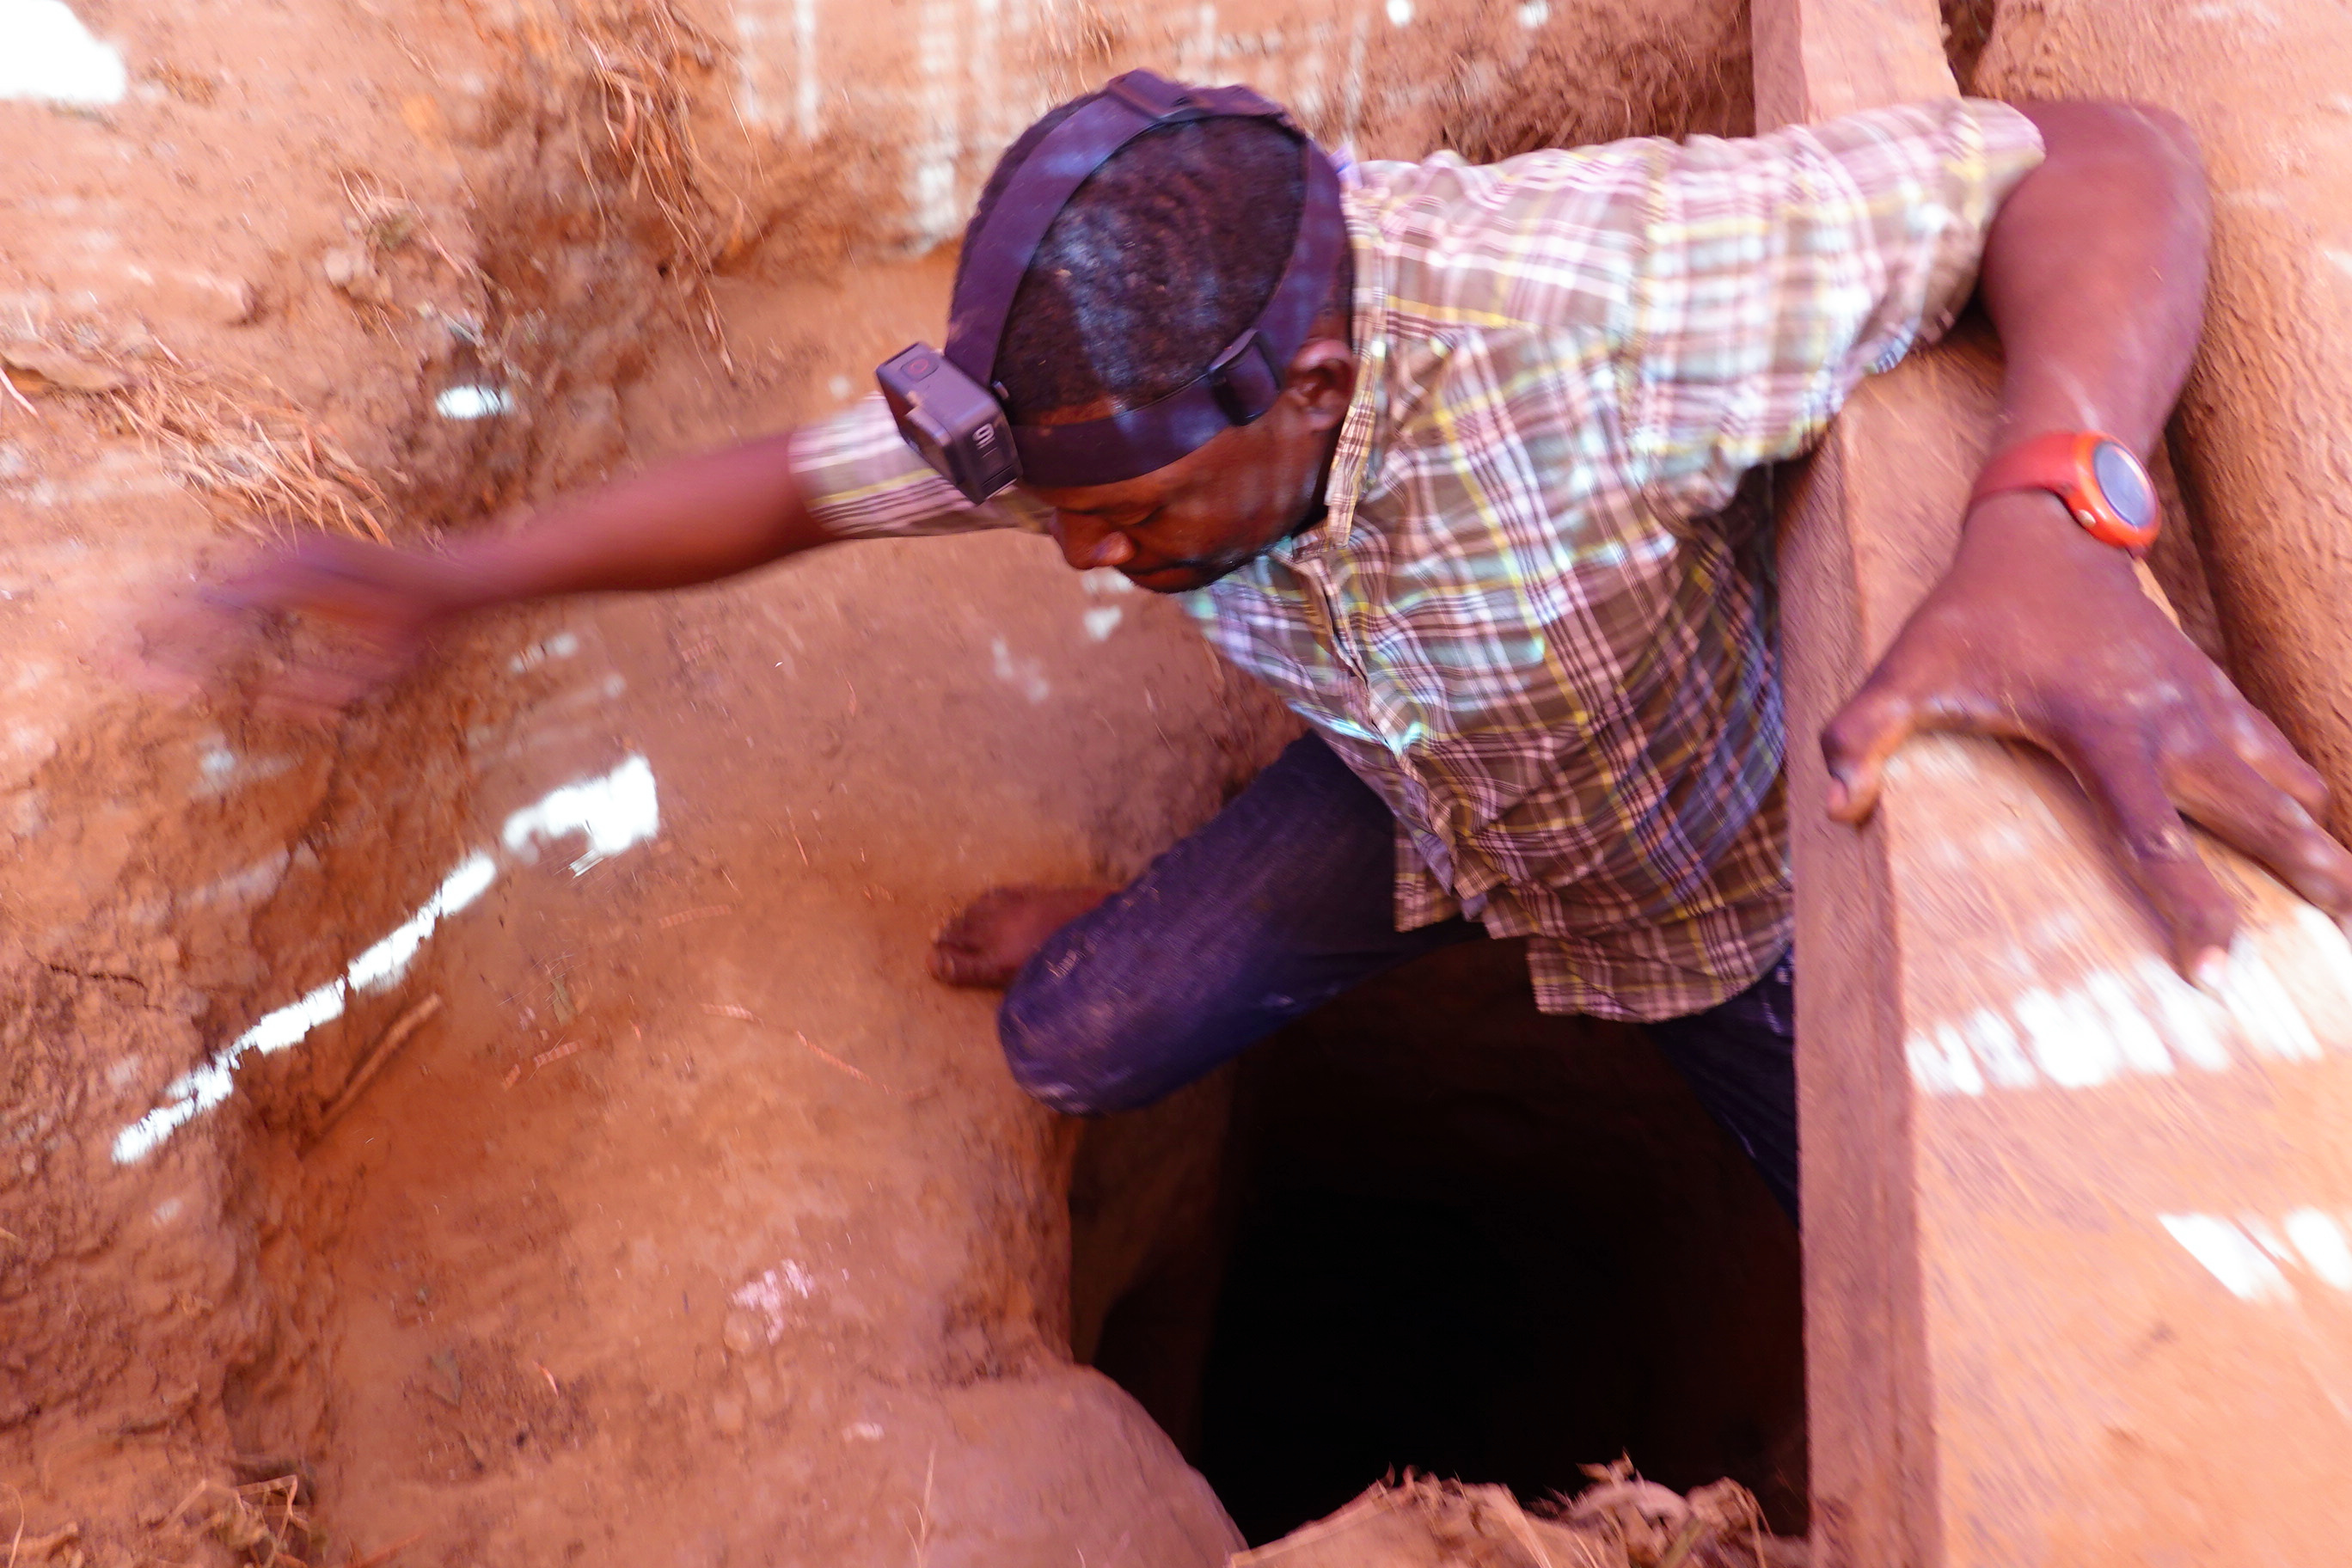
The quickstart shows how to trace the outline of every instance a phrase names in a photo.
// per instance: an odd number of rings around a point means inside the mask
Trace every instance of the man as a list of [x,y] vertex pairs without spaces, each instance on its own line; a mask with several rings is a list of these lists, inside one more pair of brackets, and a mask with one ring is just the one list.
[[[1109,568],[1185,602],[1219,649],[1276,689],[1315,731],[1130,887],[998,889],[939,937],[932,968],[950,984],[1007,986],[1001,1034],[1019,1081],[1050,1105],[1081,1115],[1147,1103],[1360,980],[1438,946],[1487,933],[1525,937],[1538,1004],[1643,1022],[1794,1213],[1796,1186],[1781,722],[1765,590],[1719,519],[1744,472],[1805,449],[1859,379],[1939,332],[1978,291],[2008,352],[1995,451],[1949,571],[1824,738],[1841,818],[1869,814],[1885,757],[1921,727],[2009,735],[2044,745],[2074,769],[2188,972],[2205,974],[2232,937],[2234,907],[2189,845],[2183,812],[2262,859],[2317,904],[2352,911],[2352,859],[2316,826],[2320,780],[2137,588],[2131,557],[2154,521],[2135,457],[2155,446],[2198,340],[2208,225],[2200,169],[2185,128],[2161,112],[2086,102],[2011,107],[1955,99],[1738,142],[1639,141],[1468,167],[1454,157],[1361,166],[1341,198],[1345,227],[1261,400],[1213,431],[1077,482],[1039,459],[1016,489],[976,501],[929,470],[877,397],[820,426],[691,461],[555,506],[524,533],[406,552],[320,543],[262,569],[218,596],[231,616],[299,610],[348,622],[369,651],[358,668],[294,670],[280,695],[330,708],[398,668],[436,625],[532,596],[706,583],[838,540],[1012,525],[1049,532],[1075,569]],[[1050,113],[1005,154],[972,221],[953,308],[970,377],[1034,456],[1065,426],[1109,430],[1186,393],[1283,298],[1318,209],[1316,153],[1276,120],[1199,112],[1130,136],[1036,212],[1052,219],[997,280],[972,261],[998,205],[1034,207],[1047,138],[1101,94]],[[988,288],[1011,290],[990,351],[970,347]]]

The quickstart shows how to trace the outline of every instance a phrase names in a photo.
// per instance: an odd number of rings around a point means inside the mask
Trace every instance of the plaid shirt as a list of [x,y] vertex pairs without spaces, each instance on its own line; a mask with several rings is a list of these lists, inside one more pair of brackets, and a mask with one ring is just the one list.
[[[2042,153],[2031,121],[1999,103],[1956,100],[1869,112],[1753,140],[1632,141],[1470,166],[1453,154],[1354,169],[1345,204],[1358,271],[1352,317],[1360,374],[1330,472],[1326,521],[1183,601],[1218,648],[1277,690],[1396,813],[1400,930],[1465,913],[1497,935],[1527,935],[1536,996],[1543,1008],[1647,1021],[1706,1009],[1750,985],[1790,942],[1791,913],[1780,781],[1784,742],[1768,595],[1717,520],[1747,470],[1803,452],[1860,380],[1942,331],[1969,298],[1993,211]],[[874,396],[798,437],[794,464],[820,521],[842,538],[1044,524],[1043,510],[1018,491],[975,509],[924,468]]]

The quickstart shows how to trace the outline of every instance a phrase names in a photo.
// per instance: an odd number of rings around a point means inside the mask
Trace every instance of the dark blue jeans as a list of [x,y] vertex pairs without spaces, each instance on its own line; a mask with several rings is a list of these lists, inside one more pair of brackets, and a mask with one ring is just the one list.
[[[1312,735],[1294,743],[1209,823],[1160,856],[1135,883],[1053,935],[1014,979],[999,1013],[1001,1037],[1014,1077],[1030,1094],[1069,1115],[1094,1115],[1138,1108],[1200,1078],[1273,1031],[1369,978],[1440,947],[1484,936],[1483,928],[1460,918],[1405,933],[1393,929],[1394,822],[1385,804]],[[1783,1206],[1795,1215],[1797,1160],[1790,961],[1785,957],[1748,991],[1707,1012],[1647,1026],[1647,1032],[1715,1118],[1748,1152]]]

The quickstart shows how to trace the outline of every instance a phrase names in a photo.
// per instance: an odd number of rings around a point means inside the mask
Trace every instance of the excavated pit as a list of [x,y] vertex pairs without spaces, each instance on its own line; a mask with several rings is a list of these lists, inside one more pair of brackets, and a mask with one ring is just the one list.
[[[1544,1018],[1528,997],[1519,944],[1495,942],[1442,952],[1330,1005],[1244,1058],[1233,1077],[1220,1165],[1199,1168],[1167,1247],[1107,1310],[1093,1357],[1180,1440],[1253,1542],[1332,1511],[1384,1472],[1407,1470],[1509,1485],[1528,1500],[1581,1488],[1584,1465],[1628,1453],[1653,1477],[1684,1489],[1728,1474],[1757,1492],[1779,1532],[1801,1533],[1805,1516],[1802,1355],[1797,1235],[1742,1157],[1638,1032],[1591,1021]],[[1185,1117],[1216,1127],[1213,1102],[1102,1126],[1080,1157],[1078,1201],[1094,1200],[1087,1179]],[[1086,1280],[1094,1239],[1081,1214],[1077,1272]]]

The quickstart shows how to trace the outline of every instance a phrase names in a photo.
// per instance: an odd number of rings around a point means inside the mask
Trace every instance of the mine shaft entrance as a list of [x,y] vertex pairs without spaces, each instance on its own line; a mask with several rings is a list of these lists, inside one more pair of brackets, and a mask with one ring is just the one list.
[[1508,1484],[1527,1500],[1583,1485],[1582,1465],[1629,1454],[1647,1476],[1682,1489],[1729,1475],[1756,1490],[1778,1531],[1801,1532],[1806,1515],[1800,1277],[1796,1235],[1753,1173],[1654,1048],[1631,1028],[1544,1018],[1530,1002],[1517,945],[1493,942],[1443,952],[1332,1005],[1248,1055],[1234,1072],[1214,1195],[1107,1314],[1092,1358],[1169,1428],[1255,1543],[1333,1510],[1391,1468]]

